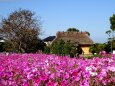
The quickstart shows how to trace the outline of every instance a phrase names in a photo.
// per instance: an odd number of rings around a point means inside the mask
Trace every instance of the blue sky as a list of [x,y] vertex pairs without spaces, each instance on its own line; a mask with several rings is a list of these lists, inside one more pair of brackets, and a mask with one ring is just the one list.
[[109,18],[114,14],[115,14],[115,0],[0,0],[0,18],[8,16],[8,14],[20,8],[25,9],[31,10],[31,11],[36,13],[36,16],[40,16],[41,17],[42,25],[42,34],[41,38],[44,38],[51,35],[56,35],[56,32],[59,31],[65,31],[69,28],[73,28],[72,27],[79,29],[81,31],[86,31],[90,32],[91,36],[90,37],[94,42],[103,43],[107,41],[108,36],[109,35],[105,34],[105,31],[109,30],[110,26]]

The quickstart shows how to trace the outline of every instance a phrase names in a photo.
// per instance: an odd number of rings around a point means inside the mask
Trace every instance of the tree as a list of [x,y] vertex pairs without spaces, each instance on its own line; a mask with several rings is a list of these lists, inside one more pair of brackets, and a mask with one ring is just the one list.
[[97,43],[93,45],[90,47],[90,52],[92,52],[92,54],[97,53],[98,53],[103,50],[105,50],[105,44],[101,44]]
[[64,55],[69,55],[75,53],[71,50],[74,50],[72,49],[73,45],[69,42],[71,41],[66,41],[68,42],[64,43],[63,50]]
[[114,48],[115,44],[115,39],[114,35],[115,31],[115,14],[112,14],[114,15],[110,17],[110,23],[111,27],[110,25],[110,30],[106,31],[106,34],[110,37],[108,38],[109,42],[106,48],[107,50],[108,46],[111,46],[111,53]]
[[51,49],[52,47],[51,52],[54,54],[61,55],[65,54],[63,52],[64,48],[63,50],[65,42],[62,40],[58,41],[60,42],[56,42],[52,45]]
[[46,54],[50,54],[50,49],[52,49],[48,46],[44,46],[44,53]]
[[15,51],[16,53],[16,51],[13,47],[11,43],[11,42],[6,40],[3,44],[3,46],[2,46],[4,51],[8,52]]
[[74,31],[79,32],[79,30],[75,28],[68,28],[67,31]]
[[110,27],[113,39],[114,41],[115,39],[114,35],[115,31],[115,15],[114,13],[112,17],[110,17],[110,22],[111,26]]
[[21,9],[17,10],[11,13],[8,17],[9,18],[6,18],[2,19],[2,27],[0,31],[2,35],[3,34],[5,38],[7,38],[12,45],[12,48],[16,49],[18,52],[22,52],[20,51],[23,50],[26,52],[30,52],[31,48],[33,48],[33,44],[34,45],[38,44],[38,37],[40,34],[40,24],[41,24],[39,19],[36,18],[34,13],[28,10],[24,10]]
[[110,17],[110,25],[111,23],[110,29],[113,31],[115,31],[115,14],[112,14],[114,15]]
[[60,41],[53,44],[51,48],[51,52],[54,54],[65,56],[63,55],[71,55],[69,56],[74,57],[76,53],[76,48],[73,46],[74,45],[70,43],[70,41],[65,42],[62,40],[60,40]]
[[107,45],[106,43],[104,50],[108,53],[112,52],[111,51],[111,45],[110,41]]
[[107,30],[109,31],[106,31],[106,33],[110,38],[111,34],[111,30]]
[[89,37],[90,35],[91,34],[87,31],[84,31],[88,34]]

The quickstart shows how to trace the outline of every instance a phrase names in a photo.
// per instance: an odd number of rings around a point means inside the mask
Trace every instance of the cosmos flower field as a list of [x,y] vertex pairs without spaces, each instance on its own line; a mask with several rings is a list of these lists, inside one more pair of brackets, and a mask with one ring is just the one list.
[[53,55],[39,54],[9,54],[11,55],[0,54],[0,86],[115,86],[115,55],[113,55],[109,58],[104,57],[104,58],[95,57],[92,59],[85,59],[81,58],[77,59],[76,58],[72,58],[65,56],[65,57]]

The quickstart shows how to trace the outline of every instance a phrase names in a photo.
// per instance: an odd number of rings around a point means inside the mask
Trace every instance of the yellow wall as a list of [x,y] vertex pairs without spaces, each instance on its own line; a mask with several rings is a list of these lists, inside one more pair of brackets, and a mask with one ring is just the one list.
[[85,55],[86,54],[91,54],[89,51],[89,47],[82,47],[82,49]]

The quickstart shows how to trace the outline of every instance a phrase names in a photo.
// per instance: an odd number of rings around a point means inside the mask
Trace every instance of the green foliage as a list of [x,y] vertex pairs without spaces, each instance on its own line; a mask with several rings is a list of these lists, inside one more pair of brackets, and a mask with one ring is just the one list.
[[75,28],[68,28],[67,31],[74,31],[79,32],[79,30]]
[[111,44],[109,43],[107,44],[106,44],[104,49],[107,53],[111,52]]
[[70,55],[72,48],[72,44],[68,41],[69,42],[65,43],[63,47],[65,47],[63,49],[63,53],[66,55]]
[[95,44],[91,46],[90,47],[89,51],[93,53],[92,54],[96,53],[97,47]]
[[3,50],[7,52],[11,52],[16,51],[13,45],[10,41],[5,41],[3,44]]
[[38,39],[40,40],[36,39],[32,41],[31,44],[27,45],[30,47],[24,52],[29,52],[27,53],[31,52],[35,53],[36,52],[39,50],[44,51],[44,48],[45,44],[42,40]]
[[46,54],[50,54],[50,47],[48,46],[44,46],[44,53]]
[[110,27],[112,31],[115,31],[115,14],[112,14],[114,15],[110,17],[110,22],[111,26]]
[[62,55],[70,55],[70,56],[75,54],[76,50],[70,42],[71,41],[67,41],[66,43],[62,40],[60,40],[60,41],[53,44],[51,50],[51,51],[53,54]]
[[106,31],[106,35],[107,33],[110,38],[111,34],[111,30],[107,30],[109,31]]
[[89,37],[90,35],[90,34],[87,30],[86,32],[88,35]]
[[98,44],[97,49],[98,49],[98,53],[103,50],[104,50],[105,44]]
[[108,42],[105,47],[105,51],[109,53],[110,51],[111,53],[111,49],[114,50],[115,50],[115,40],[111,40],[113,41],[108,41]]
[[[90,52],[91,52],[94,53],[92,52],[99,54],[100,51],[104,50],[108,53],[111,52],[111,41],[110,41],[106,44],[98,44],[98,43],[91,46],[90,48]],[[112,41],[112,50],[114,50],[115,48],[115,41]]]
[[101,51],[104,50],[105,46],[105,44],[101,44],[97,43],[93,45],[90,47],[90,52],[94,53],[98,53],[97,54]]
[[62,55],[63,53],[63,49],[65,42],[63,40],[59,40],[61,41],[54,43],[52,47],[52,51],[50,51],[54,54]]
[[115,39],[114,35],[115,31],[115,14],[112,14],[114,15],[110,17],[110,23],[111,27],[110,25],[110,30],[106,31],[106,35],[107,33],[109,37],[108,39],[108,43],[105,48],[106,51],[109,52],[110,52],[115,49]]

